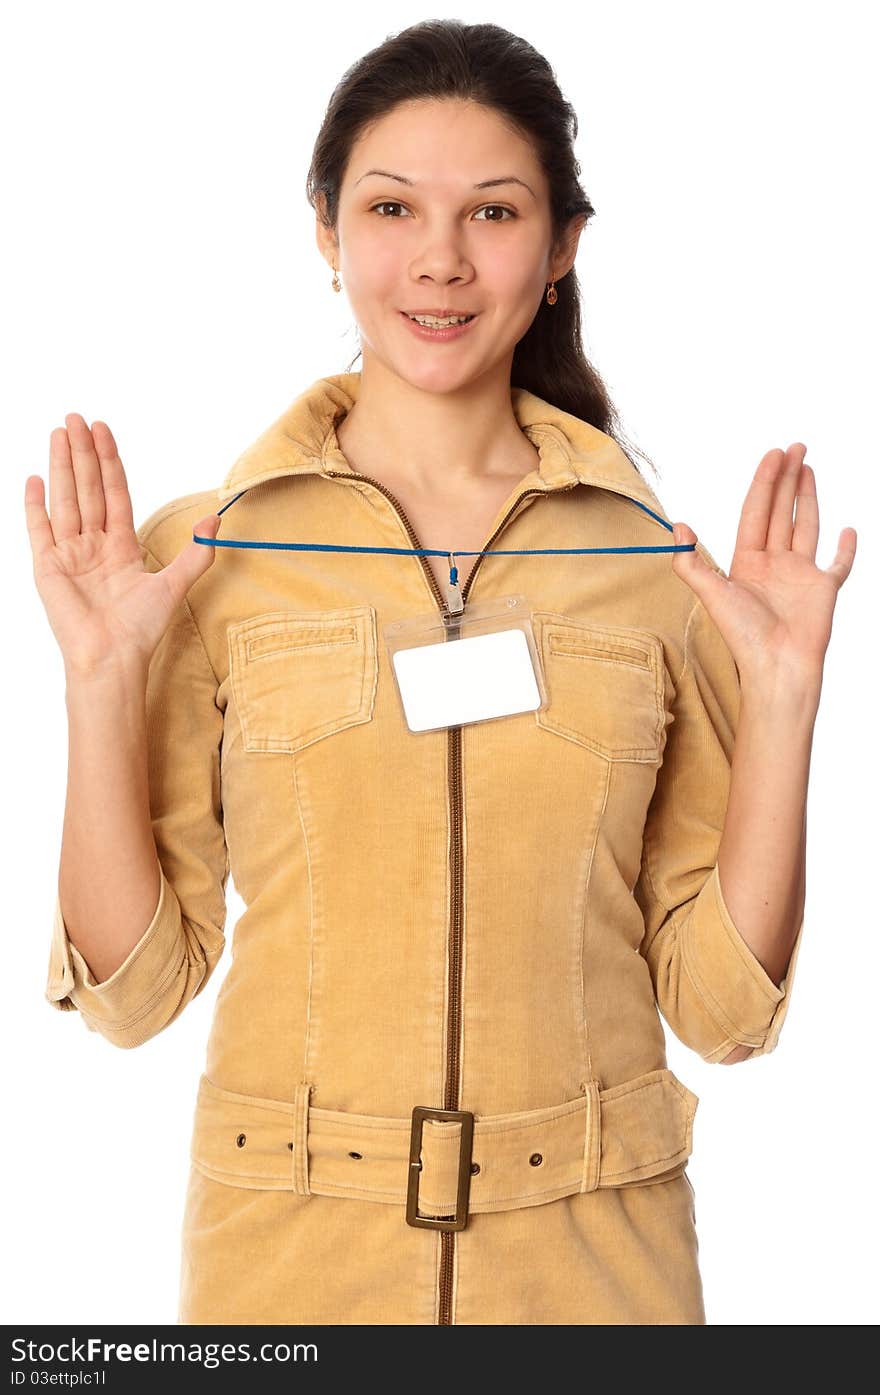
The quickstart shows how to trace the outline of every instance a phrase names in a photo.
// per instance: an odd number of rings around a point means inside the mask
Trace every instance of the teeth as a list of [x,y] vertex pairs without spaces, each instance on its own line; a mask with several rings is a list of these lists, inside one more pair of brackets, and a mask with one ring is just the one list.
[[454,317],[440,318],[432,316],[422,316],[410,315],[409,318],[425,326],[432,327],[443,327],[466,322],[473,317],[468,315]]

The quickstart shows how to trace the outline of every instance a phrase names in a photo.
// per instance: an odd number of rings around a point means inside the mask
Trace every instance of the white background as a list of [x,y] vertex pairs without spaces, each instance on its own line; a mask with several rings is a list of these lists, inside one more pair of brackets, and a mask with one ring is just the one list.
[[[122,1052],[43,999],[65,796],[67,737],[62,660],[33,581],[23,502],[27,474],[48,475],[48,436],[70,410],[110,422],[126,466],[138,524],[168,499],[218,485],[237,455],[317,377],[346,370],[359,346],[346,296],[333,294],[304,190],[311,150],[329,94],[351,61],[409,23],[436,16],[502,23],[544,51],[578,114],[582,182],[597,209],[578,250],[586,351],[607,383],[627,436],[657,463],[659,479],[640,461],[670,517],[688,522],[723,567],[729,567],[743,499],[763,453],[802,440],[816,472],[822,525],[817,563],[830,565],[843,526],[859,529],[855,569],[839,596],[815,735],[809,798],[807,920],[791,1008],[776,1052],[736,1067],[709,1066],[669,1035],[669,1065],[700,1097],[691,1164],[709,1324],[862,1324],[876,1322],[876,1211],[877,765],[876,606],[878,232],[876,62],[868,3],[534,3],[414,10],[411,4],[300,9],[289,3],[163,4],[33,3],[6,15],[2,35],[2,386],[5,402],[3,583],[9,602],[2,689],[5,920],[3,1309],[6,1323],[175,1322],[179,1240],[195,1090],[229,945],[214,979],[174,1025],[138,1050]],[[228,937],[242,906],[230,883]]]

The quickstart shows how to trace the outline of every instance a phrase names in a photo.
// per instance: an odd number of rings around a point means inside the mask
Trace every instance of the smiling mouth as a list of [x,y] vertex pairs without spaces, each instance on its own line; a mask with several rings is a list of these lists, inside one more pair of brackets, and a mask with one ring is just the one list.
[[425,316],[421,317],[407,312],[400,312],[413,322],[428,328],[449,328],[468,323],[477,316],[473,314],[451,317],[439,317],[435,317]]

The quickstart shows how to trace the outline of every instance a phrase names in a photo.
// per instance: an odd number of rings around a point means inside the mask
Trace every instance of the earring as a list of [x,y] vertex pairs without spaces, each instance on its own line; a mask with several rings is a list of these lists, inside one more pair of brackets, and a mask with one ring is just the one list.
[[334,266],[334,272],[333,279],[331,283],[332,287],[335,292],[340,292],[342,288],[336,268]]
[[553,305],[557,302],[558,294],[555,288],[555,281],[551,281],[548,286],[546,294],[546,300],[549,305]]

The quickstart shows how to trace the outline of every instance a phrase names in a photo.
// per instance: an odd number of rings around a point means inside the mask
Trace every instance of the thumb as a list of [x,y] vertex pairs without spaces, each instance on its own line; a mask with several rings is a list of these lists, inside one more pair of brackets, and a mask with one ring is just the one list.
[[185,546],[165,569],[167,581],[178,603],[184,598],[194,583],[211,565],[216,554],[216,549],[209,545],[195,541],[195,535],[216,537],[221,520],[220,516],[216,513],[205,516],[193,526],[194,539]]
[[[680,522],[672,524],[673,542],[679,546],[693,544],[697,542],[697,536],[687,524]],[[693,567],[695,561],[700,561],[699,555],[696,548],[692,551],[681,551],[673,554],[673,567],[683,575],[688,569]]]
[[[690,586],[696,595],[711,613],[715,602],[719,602],[728,591],[728,583],[700,556],[698,548],[692,550],[673,553],[673,571]],[[697,544],[697,536],[687,524],[679,522],[673,525],[673,541],[678,545]]]
[[[706,574],[711,572],[695,547],[693,551],[681,551],[672,554],[672,566],[675,574],[688,583],[699,597],[705,591],[706,581]],[[676,545],[688,545],[697,543],[697,536],[687,524],[679,522],[673,525],[673,538]]]

